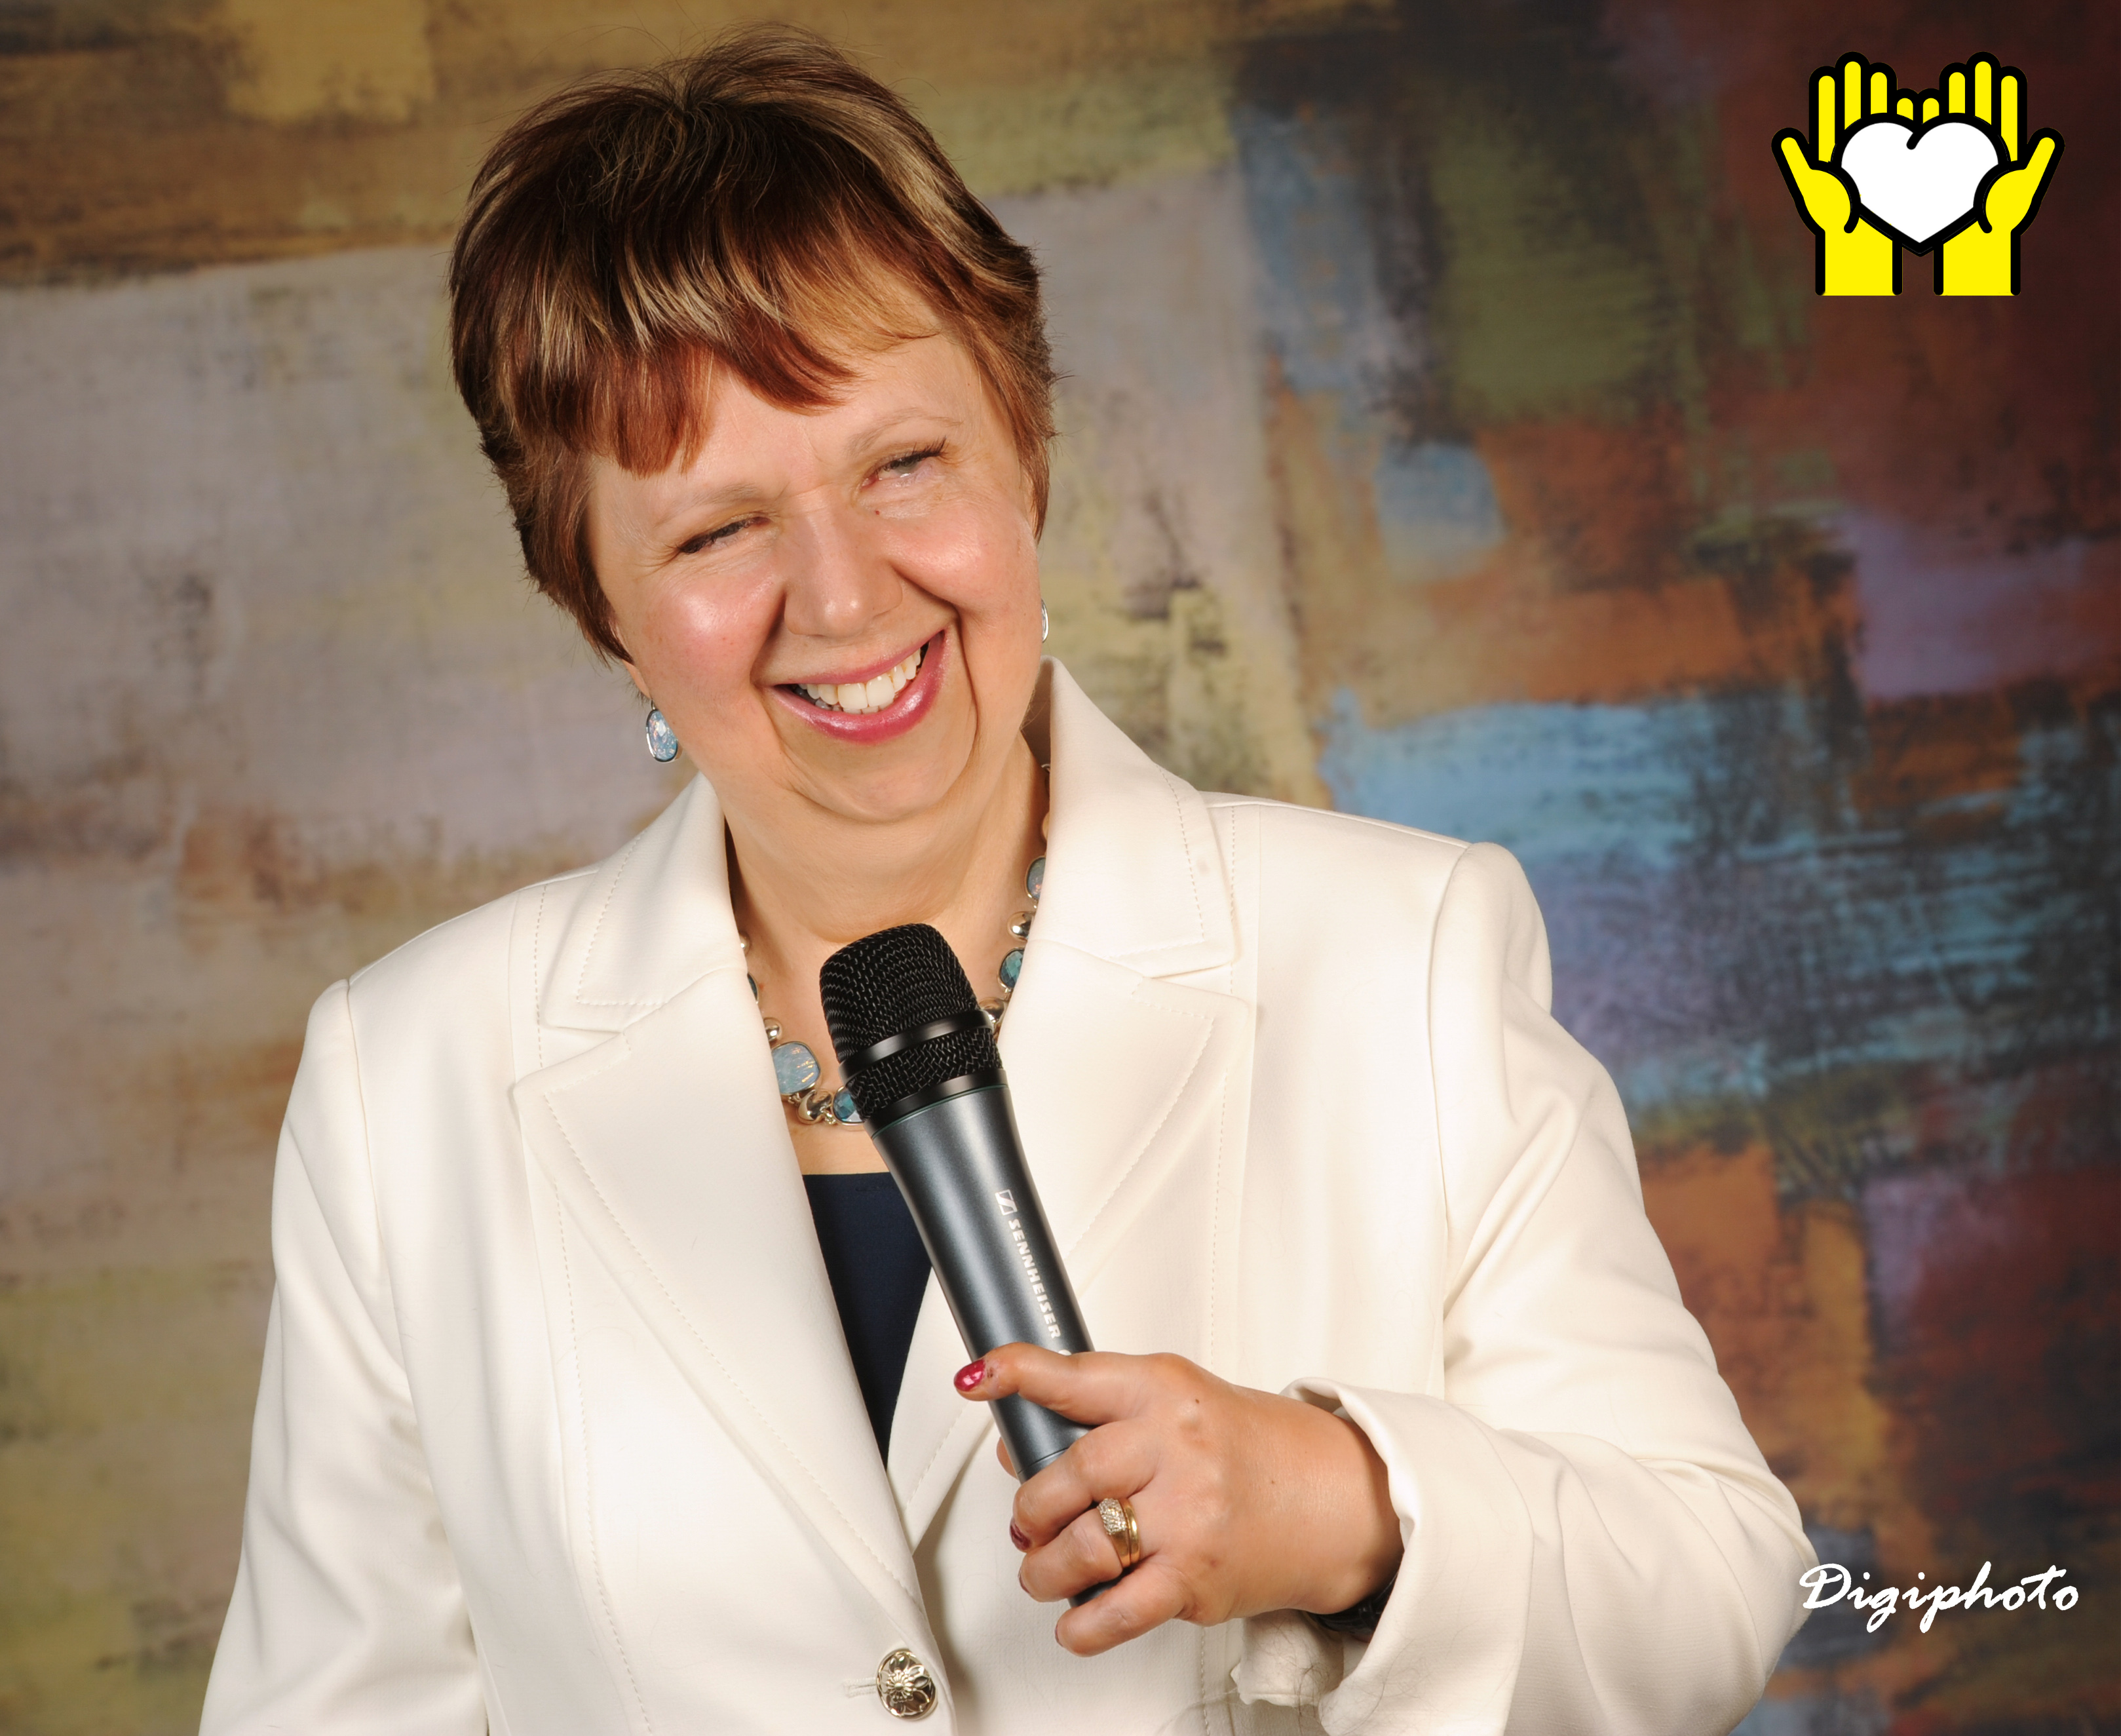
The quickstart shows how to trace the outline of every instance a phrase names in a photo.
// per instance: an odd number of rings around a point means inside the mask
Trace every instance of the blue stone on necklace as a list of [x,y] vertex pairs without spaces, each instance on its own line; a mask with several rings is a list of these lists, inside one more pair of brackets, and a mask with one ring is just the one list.
[[812,1050],[800,1041],[789,1040],[774,1045],[771,1052],[778,1090],[783,1096],[808,1090],[821,1077],[819,1066]]
[[[860,1125],[862,1118],[851,1089],[842,1085],[827,1097],[822,1092],[813,1093],[823,1074],[814,1051],[798,1039],[775,1040],[781,1028],[768,1016],[766,1020],[771,1057],[779,1093],[804,1124]],[[981,1004],[991,1029],[998,1029],[1000,1019],[1017,986],[1023,962],[1023,948],[1019,944],[1005,954],[998,971],[1002,997]],[[1023,884],[1033,907],[1038,905],[1047,859],[1042,855],[1029,866]],[[1009,926],[1012,936],[1020,938],[1028,934],[1033,912],[1020,912]],[[747,982],[757,1005],[763,1000],[758,980],[747,970]]]

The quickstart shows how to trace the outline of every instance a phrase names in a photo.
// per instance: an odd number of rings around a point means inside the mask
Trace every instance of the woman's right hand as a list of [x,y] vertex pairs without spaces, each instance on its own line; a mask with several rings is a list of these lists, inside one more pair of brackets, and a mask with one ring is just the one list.
[[1144,1559],[1119,1584],[1060,1617],[1055,1634],[1064,1648],[1081,1656],[1098,1654],[1176,1617],[1204,1626],[1285,1608],[1323,1613],[1352,1607],[1395,1572],[1404,1547],[1383,1463],[1361,1431],[1345,1418],[1300,1401],[1227,1383],[1183,1357],[1089,1352],[1070,1356],[1019,1343],[999,1348],[959,1374],[959,1391],[977,1401],[1020,1395],[1093,1429],[1016,1492],[1011,1538],[1025,1553],[1019,1581],[1035,1599],[1055,1603],[1119,1574],[1119,1557],[1095,1510],[1098,1500],[1114,1496],[1134,1505]]

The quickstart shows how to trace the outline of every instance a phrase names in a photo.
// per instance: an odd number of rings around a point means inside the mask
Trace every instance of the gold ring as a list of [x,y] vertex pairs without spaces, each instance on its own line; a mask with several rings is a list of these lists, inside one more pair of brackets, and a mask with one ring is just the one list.
[[1121,1574],[1129,1571],[1143,1559],[1143,1552],[1136,1517],[1130,1503],[1122,1499],[1108,1496],[1100,1500],[1096,1510],[1104,1530],[1119,1557]]

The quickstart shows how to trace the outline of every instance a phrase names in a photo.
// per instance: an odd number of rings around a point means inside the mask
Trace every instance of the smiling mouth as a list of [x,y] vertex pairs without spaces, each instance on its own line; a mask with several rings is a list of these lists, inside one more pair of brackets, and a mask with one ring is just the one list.
[[851,715],[872,714],[888,708],[918,673],[929,652],[930,646],[925,642],[898,664],[865,683],[827,684],[790,684],[786,690],[800,695],[819,709]]

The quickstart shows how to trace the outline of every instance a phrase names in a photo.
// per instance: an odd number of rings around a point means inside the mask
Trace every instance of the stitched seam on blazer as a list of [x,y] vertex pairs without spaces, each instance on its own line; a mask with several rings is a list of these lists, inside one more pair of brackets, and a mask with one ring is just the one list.
[[[1425,974],[1424,1016],[1428,1029],[1427,1056],[1430,1080],[1433,1130],[1434,1136],[1438,1192],[1444,1206],[1445,1251],[1447,1261],[1454,1237],[1452,1221],[1455,1211],[1445,1151],[1441,1116],[1441,1090],[1436,1071],[1436,954],[1442,917],[1458,870],[1471,847],[1465,846],[1453,861],[1432,916],[1429,956]],[[1454,1264],[1438,1301],[1442,1304],[1448,1295],[1459,1287]],[[1447,1311],[1439,1307],[1439,1319]]]
[[1200,1727],[1203,1736],[1214,1736],[1210,1720],[1210,1706],[1209,1651],[1212,1630],[1205,1626],[1196,1629],[1196,1645],[1197,1682],[1200,1692]]
[[564,1201],[557,1201],[559,1208],[555,1214],[555,1231],[567,1300],[570,1347],[576,1359],[576,1405],[579,1435],[582,1444],[585,1521],[589,1530],[591,1563],[607,1626],[624,1669],[643,1724],[652,1732],[655,1725],[647,1711],[638,1679],[619,1632],[602,1566],[600,1542],[594,1511],[594,1466],[587,1425],[585,1396],[580,1391],[581,1359],[571,1261],[567,1252]]
[[[1126,1167],[1090,1212],[1083,1232],[1074,1245],[1079,1248],[1097,1228],[1111,1204],[1139,1168],[1144,1155],[1158,1141],[1185,1095],[1184,1086],[1190,1080],[1213,1035],[1214,1021],[1206,1016],[1168,1007],[1153,1010],[1204,1026],[1200,1044],[1189,1058],[1186,1071],[1174,1086],[1173,1092],[1155,1127],[1140,1141]],[[1130,997],[1140,1001],[1139,987]]]
[[[396,1308],[394,1286],[385,1252],[379,1190],[375,1176],[370,1116],[357,1025],[353,1015],[350,982],[338,985],[347,1030],[348,1047],[352,1057],[355,1095],[361,1117],[361,1145],[373,1230],[375,1237],[377,1274],[389,1310],[392,1337],[397,1341],[393,1359],[404,1383],[409,1407],[411,1398],[409,1372],[404,1368],[403,1326]],[[426,1454],[423,1445],[420,1454],[424,1466]],[[310,1183],[314,1192],[316,1186],[313,1178]]]
[[541,1071],[544,1066],[544,1021],[542,1013],[543,990],[541,967],[542,928],[547,899],[547,888],[541,884],[538,889],[538,897],[532,931],[532,1022],[535,1034],[534,1046],[538,1065]]
[[1186,865],[1190,889],[1196,912],[1196,929],[1191,936],[1147,943],[1112,954],[1115,959],[1135,959],[1185,946],[1202,945],[1206,941],[1205,913],[1193,861],[1193,844],[1186,823],[1184,795],[1191,794],[1199,800],[1198,792],[1164,773],[1166,791],[1172,800]]
[[590,997],[583,990],[594,954],[612,904],[630,866],[631,860],[646,837],[646,833],[636,835],[622,853],[584,950],[584,961],[577,978],[575,998],[586,1006],[656,1006],[662,1003],[658,1001],[644,1001],[627,997]]
[[[1194,847],[1186,823],[1185,804],[1179,783],[1167,776],[1167,789],[1173,802],[1174,812],[1184,843],[1190,889],[1193,898],[1196,921],[1193,940],[1196,942],[1205,939],[1205,922],[1193,856]],[[1193,793],[1189,786],[1186,793]]]
[[[1212,1361],[1218,1347],[1217,1276],[1222,1266],[1224,1236],[1222,1217],[1226,1210],[1231,1220],[1230,1239],[1234,1242],[1242,1220],[1242,1198],[1228,1199],[1224,1180],[1232,1082],[1227,1073],[1219,1098],[1216,1151],[1211,1184],[1210,1243],[1208,1265],[1206,1355]],[[1237,819],[1233,814],[1228,825],[1228,839],[1224,855],[1225,884],[1229,895],[1231,931],[1234,942],[1238,933],[1237,880],[1238,853]],[[1236,999],[1237,950],[1233,944],[1232,959],[1224,973],[1224,992]],[[1257,1010],[1256,1000],[1248,1004],[1256,1027]],[[1233,1268],[1238,1257],[1233,1246],[1230,1253]],[[1247,1067],[1248,1097],[1251,1067]]]
[[[962,1416],[959,1422],[945,1430],[941,1440],[913,1481],[911,1491],[912,1496],[917,1497],[930,1475],[963,1421]],[[983,1421],[982,1433],[986,1422],[991,1421],[991,1417]]]
[[[1203,1348],[1207,1356],[1213,1357],[1216,1340],[1217,1312],[1216,1275],[1219,1260],[1219,1210],[1211,1210],[1209,1225],[1210,1242],[1207,1267],[1206,1304],[1206,1341]],[[1226,1072],[1218,1098],[1215,1155],[1211,1174],[1211,1199],[1219,1209],[1224,1199],[1223,1180],[1228,1116],[1230,1080]]]
[[545,1105],[556,1128],[582,1176],[633,1257],[734,1392],[739,1395],[762,1428],[809,1481],[831,1510],[894,1584],[918,1606],[920,1596],[876,1551],[837,1501],[804,1457],[782,1435],[697,1327],[632,1238],[581,1158],[549,1094]]
[[[1233,810],[1228,816],[1227,842],[1222,845],[1224,875],[1228,924],[1232,943],[1225,990],[1234,996],[1241,922],[1238,865],[1240,847],[1238,816]],[[1216,816],[1210,809],[1210,821],[1212,833]]]
[[[1215,1158],[1211,1174],[1210,1243],[1207,1263],[1205,1356],[1212,1360],[1215,1351],[1217,1320],[1215,1280],[1221,1253],[1219,1216],[1224,1203],[1223,1178],[1229,1108],[1230,1080],[1227,1072],[1218,1099],[1217,1133]],[[1202,1736],[1214,1736],[1211,1715],[1221,1709],[1226,1731],[1230,1724],[1225,1696],[1211,1691],[1210,1653],[1214,1627],[1202,1626],[1196,1629],[1198,1674]],[[1232,1209],[1238,1211],[1242,1202],[1231,1202]]]

